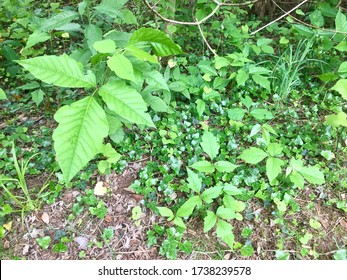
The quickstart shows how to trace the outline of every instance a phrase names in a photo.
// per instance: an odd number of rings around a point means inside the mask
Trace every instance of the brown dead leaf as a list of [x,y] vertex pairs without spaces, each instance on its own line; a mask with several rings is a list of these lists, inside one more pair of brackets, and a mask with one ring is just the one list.
[[49,224],[50,219],[48,214],[45,212],[44,212],[41,217],[41,219],[45,224]]
[[3,224],[3,227],[8,231],[10,231],[12,227],[12,221],[9,222],[5,224]]
[[106,215],[104,219],[107,223],[111,223],[113,220],[112,216],[108,215]]

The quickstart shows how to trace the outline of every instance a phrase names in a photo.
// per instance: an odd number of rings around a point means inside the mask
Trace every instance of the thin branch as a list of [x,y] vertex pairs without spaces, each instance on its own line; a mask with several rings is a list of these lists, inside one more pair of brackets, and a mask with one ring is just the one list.
[[203,39],[209,50],[216,56],[217,56],[217,54],[212,48],[208,42],[206,38],[203,33],[203,31],[200,24],[198,25],[197,25],[200,32],[201,36]]
[[266,28],[267,27],[280,20],[291,13],[292,12],[297,9],[304,4],[310,0],[304,0],[304,1],[300,3],[296,6],[287,12],[286,12],[281,16],[267,24],[262,27],[251,33],[249,34],[252,35],[253,35]]

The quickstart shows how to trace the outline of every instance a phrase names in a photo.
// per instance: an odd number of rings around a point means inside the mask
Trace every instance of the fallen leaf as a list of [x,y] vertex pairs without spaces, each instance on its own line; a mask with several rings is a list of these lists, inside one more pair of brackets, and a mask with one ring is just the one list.
[[79,246],[78,249],[82,250],[86,250],[87,248],[88,243],[88,239],[86,237],[82,236],[79,236],[74,239],[75,241],[76,242],[77,242]]
[[99,182],[95,185],[94,192],[95,195],[102,196],[107,192],[107,188],[102,185],[105,184],[101,181]]
[[108,215],[106,215],[104,219],[107,223],[111,223],[113,219],[112,216]]
[[3,224],[3,227],[8,231],[10,231],[12,227],[12,221],[9,222],[5,224]]
[[50,219],[48,214],[45,212],[44,212],[41,217],[42,221],[47,224],[49,224]]

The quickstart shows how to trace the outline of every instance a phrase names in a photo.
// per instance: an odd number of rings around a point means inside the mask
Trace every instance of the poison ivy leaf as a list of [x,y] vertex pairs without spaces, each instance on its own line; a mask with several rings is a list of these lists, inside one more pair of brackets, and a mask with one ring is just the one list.
[[3,89],[1,87],[0,90],[0,100],[4,100],[8,98],[7,97]]
[[336,15],[335,21],[336,31],[347,32],[347,23],[346,16],[339,10],[337,14]]
[[281,173],[281,166],[284,165],[284,162],[280,159],[272,157],[269,157],[266,162],[266,174],[268,178],[270,183]]
[[180,47],[171,40],[164,32],[157,30],[149,28],[140,28],[132,34],[129,40],[128,46],[144,43],[148,43],[152,46],[154,54],[157,56],[165,56],[182,54],[183,53]]
[[157,209],[158,209],[161,216],[163,217],[167,217],[169,221],[173,219],[174,218],[174,214],[173,214],[172,210],[166,207],[157,207]]
[[204,233],[205,233],[212,229],[214,225],[215,225],[217,221],[217,217],[215,213],[211,211],[207,210],[207,214],[205,218],[204,219]]
[[236,217],[236,213],[235,210],[231,209],[232,208],[227,208],[222,205],[223,206],[219,206],[217,210],[216,215],[226,220],[233,219]]
[[112,147],[110,143],[106,143],[108,144],[102,145],[100,152],[101,153],[106,157],[107,157],[107,162],[112,163],[116,163],[121,157],[121,155]]
[[114,53],[116,50],[116,45],[114,41],[110,39],[104,39],[106,40],[97,41],[93,43],[93,45],[94,49],[98,51],[100,53]]
[[225,206],[226,207],[231,209],[235,211],[236,212],[240,212],[244,210],[245,208],[245,203],[242,202],[237,200],[231,196],[229,195],[224,195],[223,199],[223,203]]
[[253,147],[252,147],[243,151],[243,153],[238,157],[240,158],[246,162],[252,164],[256,164],[258,163],[268,156],[268,154],[261,149]]
[[224,185],[223,188],[224,193],[228,194],[229,195],[238,195],[242,193],[242,190],[241,189],[236,187],[237,186],[229,185]]
[[272,156],[276,156],[280,154],[282,152],[283,148],[281,144],[275,143],[271,143],[267,146],[267,150],[271,157]]
[[147,125],[151,127],[155,127],[155,126],[149,114],[144,112],[148,109],[147,108],[146,104],[139,93],[135,89],[131,87],[126,85],[125,81],[113,81],[106,84],[100,88],[99,93],[110,110],[116,113],[123,118],[131,122],[138,124],[142,124]]
[[217,139],[211,132],[207,131],[205,131],[202,137],[202,141],[200,144],[204,151],[207,153],[211,160],[213,160],[217,155],[219,151],[220,146],[218,143]]
[[244,256],[249,257],[253,255],[254,251],[253,247],[250,245],[244,245],[240,250],[241,255]]
[[109,128],[105,112],[93,97],[89,96],[78,101],[60,108],[56,113],[54,117],[59,124],[53,133],[54,147],[59,165],[63,172],[65,180],[68,183],[76,174],[83,167],[100,151],[104,137],[107,136]]
[[83,70],[82,65],[73,59],[66,55],[58,56],[51,55],[49,56],[42,56],[24,60],[17,60],[16,62],[22,66],[32,74],[36,78],[48,83],[63,87],[79,88],[90,87],[94,87],[96,84],[96,80],[94,75],[90,71],[88,75],[84,75],[82,71]]
[[215,198],[219,197],[219,196],[222,192],[223,187],[219,186],[214,186],[216,187],[209,188],[205,190],[204,191],[201,196],[202,199],[207,203],[212,203]]
[[291,181],[292,182],[293,182],[295,186],[301,189],[305,188],[304,187],[304,180],[303,176],[299,175],[301,174],[296,171],[294,171],[290,174],[289,178]]
[[[337,44],[334,48],[341,52],[346,52],[347,50],[347,43],[345,39],[344,41],[341,41],[338,45]],[[323,73],[322,75],[324,75]]]
[[258,109],[253,109],[250,113],[252,116],[258,120],[262,120],[266,119],[269,120],[274,118],[273,114],[269,111],[265,109],[257,108]]
[[197,104],[197,109],[199,117],[201,117],[205,110],[205,105],[206,105],[204,101],[200,99],[197,99],[195,103]]
[[191,167],[199,171],[200,172],[209,173],[213,173],[215,170],[215,168],[210,162],[206,161],[199,161],[190,166]]
[[287,210],[287,206],[285,202],[280,200],[276,197],[275,199],[274,197],[274,203],[276,204],[277,208],[280,212],[285,212]]
[[227,110],[228,116],[231,120],[237,121],[241,121],[242,120],[244,116],[247,111],[247,110],[240,108],[235,108]]
[[188,176],[187,180],[189,184],[189,187],[195,192],[200,193],[200,192],[202,185],[202,181],[199,177],[198,174],[195,173],[188,168],[187,169]]
[[40,89],[36,90],[31,93],[32,98],[36,105],[36,106],[40,106],[39,105],[43,100],[45,93]]
[[317,26],[315,27],[320,27],[324,26],[325,20],[324,22],[324,18],[320,10],[316,10],[310,14],[309,17],[310,20],[312,25]]
[[215,68],[218,70],[222,68],[222,67],[229,66],[230,62],[227,58],[218,56],[215,56]]
[[238,87],[239,86],[240,86],[244,85],[247,80],[249,79],[249,75],[245,70],[241,69],[237,72],[236,80],[237,82]]
[[108,59],[107,64],[110,69],[115,72],[117,76],[123,79],[129,80],[131,81],[135,81],[134,71],[132,63],[122,54],[117,54],[112,56],[112,57]]
[[254,82],[263,87],[269,91],[270,91],[270,80],[269,82],[268,78],[258,74],[254,74],[256,75],[252,75],[252,78]]
[[318,167],[304,167],[297,171],[306,179],[306,180],[312,184],[321,184],[325,183],[325,180],[323,172],[320,171]]
[[192,196],[179,208],[176,214],[176,216],[181,217],[189,217],[193,212],[195,207],[200,207],[202,203],[201,198],[198,196]]
[[223,220],[219,219],[217,223],[216,233],[218,237],[222,239],[225,243],[227,243],[230,248],[233,249],[234,241],[234,235],[232,231],[233,228],[232,225]]
[[332,88],[333,90],[338,91],[345,100],[347,100],[347,79],[340,79]]
[[60,13],[55,15],[50,18],[43,20],[43,21],[39,30],[40,31],[50,31],[54,29],[56,29],[66,24],[71,22],[71,21],[76,19],[80,16],[79,15],[77,12],[69,11],[64,11]]
[[141,49],[134,46],[127,46],[126,49],[129,52],[134,56],[138,58],[143,61],[149,61],[149,62],[158,64],[159,63],[157,58],[154,56],[149,54],[148,52],[144,51]]
[[231,172],[235,170],[238,166],[238,165],[233,164],[227,161],[219,161],[214,164],[214,165],[217,170],[221,172]]
[[180,217],[178,217],[176,216],[173,221],[173,223],[179,227],[183,228],[184,230],[186,227],[186,226],[182,218]]
[[341,63],[340,67],[339,65],[338,74],[341,76],[339,77],[346,78],[347,76],[347,61],[342,63]]

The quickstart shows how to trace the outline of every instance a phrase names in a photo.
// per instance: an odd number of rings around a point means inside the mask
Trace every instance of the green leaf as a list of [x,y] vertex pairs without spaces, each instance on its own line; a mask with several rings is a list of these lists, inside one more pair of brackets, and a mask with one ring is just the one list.
[[[338,45],[337,44],[334,48],[341,52],[346,52],[347,50],[347,43],[345,39],[344,41],[341,41]],[[322,75],[324,75],[323,73]]]
[[340,249],[336,251],[333,256],[334,260],[347,260],[347,250],[345,249]]
[[121,157],[121,154],[120,154],[112,147],[110,143],[105,144],[107,145],[102,145],[101,150],[100,148],[100,153],[102,153],[106,158],[107,156],[107,162],[111,163],[115,163],[118,162]]
[[336,15],[335,21],[336,31],[347,32],[347,23],[346,16],[342,13],[340,9]]
[[199,177],[198,174],[194,173],[193,171],[188,168],[187,169],[188,176],[187,180],[189,184],[188,184],[190,188],[194,191],[198,193],[200,193],[200,192],[202,185],[202,181]]
[[317,27],[321,27],[324,26],[325,20],[324,22],[324,18],[320,10],[316,10],[310,14],[309,17],[311,24]]
[[167,217],[169,221],[173,219],[174,218],[174,214],[173,214],[172,210],[166,207],[157,207],[157,209],[158,209],[161,216],[163,217]]
[[211,211],[207,210],[207,214],[205,218],[204,219],[204,233],[205,233],[212,229],[214,225],[215,225],[217,221],[217,217],[215,213]]
[[269,157],[266,162],[266,174],[268,178],[270,183],[281,173],[281,166],[284,165],[284,162],[280,159],[272,157]]
[[94,49],[93,44],[96,42],[102,40],[102,30],[98,27],[96,25],[90,24],[84,28],[84,35],[87,42],[89,48],[93,55],[94,55],[98,52]]
[[36,240],[37,244],[43,249],[46,250],[49,246],[51,242],[51,238],[48,236],[44,236],[46,237],[38,238]]
[[52,248],[54,252],[59,253],[63,253],[67,251],[67,247],[64,243],[60,242],[56,244],[52,247]]
[[199,161],[190,166],[190,167],[195,169],[199,171],[200,172],[209,173],[213,173],[215,170],[215,168],[210,162],[206,161]]
[[269,111],[265,109],[256,108],[258,109],[253,109],[250,113],[252,116],[258,120],[262,120],[266,119],[269,120],[274,118],[273,114]]
[[346,100],[347,100],[347,79],[340,79],[332,88],[332,90],[334,90],[340,93],[342,97]]
[[218,216],[226,220],[233,219],[237,216],[236,215],[235,210],[228,208],[227,208],[222,205],[223,206],[219,206],[216,213],[217,215]]
[[106,84],[100,88],[99,93],[110,110],[116,113],[123,118],[131,122],[138,124],[142,124],[147,125],[151,127],[155,127],[155,126],[149,114],[144,112],[148,109],[147,108],[146,104],[139,93],[135,89],[131,87],[126,85],[125,81],[113,81]]
[[117,76],[123,79],[129,80],[131,81],[135,81],[134,71],[132,63],[122,54],[117,54],[112,56],[112,57],[108,59],[107,64],[110,69],[115,72]]
[[227,161],[219,161],[214,164],[214,165],[217,170],[221,172],[231,172],[235,170],[238,166],[238,165],[233,164]]
[[44,42],[50,39],[51,37],[48,33],[40,31],[34,31],[30,36],[29,34],[25,48],[26,49],[27,49],[39,43]]
[[277,260],[289,260],[290,258],[290,254],[287,252],[282,251],[280,250],[276,250],[276,251],[275,255]]
[[261,161],[269,155],[261,149],[253,147],[252,147],[243,151],[243,153],[237,158],[240,158],[246,162],[246,163],[255,164],[259,163]]
[[60,13],[55,15],[50,18],[43,20],[43,21],[39,30],[40,31],[50,31],[54,29],[56,29],[66,24],[71,22],[73,20],[77,19],[79,16],[79,14],[75,12],[71,11],[64,11]]
[[229,66],[230,62],[227,58],[218,56],[215,56],[215,68],[218,70],[222,68],[222,67]]
[[238,87],[239,86],[240,86],[244,85],[247,80],[249,79],[249,75],[245,70],[241,69],[237,72],[236,80],[237,82]]
[[82,65],[73,59],[66,55],[58,56],[51,55],[49,56],[44,56],[23,60],[17,60],[16,62],[26,69],[36,78],[41,80],[44,82],[56,85],[57,86],[75,88],[93,87],[96,85],[96,81],[95,76],[90,71],[88,75],[84,75],[82,71],[83,69]]
[[280,154],[281,154],[281,153],[283,149],[282,145],[277,143],[271,143],[267,146],[267,150],[271,157],[272,156],[276,156]]
[[64,177],[67,183],[75,176],[77,172],[87,164],[101,149],[103,140],[108,134],[109,127],[104,110],[102,108],[93,97],[89,96],[82,99],[69,105],[64,106],[57,111],[54,117],[59,124],[53,133],[54,147],[59,165],[63,171]]
[[270,80],[269,82],[268,78],[258,74],[254,74],[256,75],[252,75],[252,78],[254,82],[263,87],[269,91],[270,91]]
[[144,73],[145,79],[148,84],[159,89],[163,89],[169,91],[170,91],[170,89],[166,82],[166,81],[163,76],[160,72],[156,70],[154,70]]
[[300,173],[294,170],[290,175],[289,178],[294,185],[299,188],[302,189],[304,188],[304,180],[303,176],[300,175]]
[[7,97],[3,89],[1,87],[0,90],[0,100],[6,100],[7,98]]
[[318,167],[304,167],[297,171],[306,179],[306,180],[312,184],[321,184],[325,183],[325,180],[323,172],[320,171]]
[[245,203],[242,202],[237,200],[231,196],[229,195],[224,195],[223,199],[223,203],[226,207],[231,209],[235,211],[236,212],[242,212],[245,208],[246,207]]
[[274,203],[276,204],[277,208],[280,212],[285,212],[287,210],[287,206],[285,202],[280,200],[276,197],[275,199],[274,197]]
[[5,235],[6,231],[3,226],[0,226],[0,239],[2,239]]
[[342,78],[346,78],[347,76],[347,61],[344,62],[340,64],[342,65],[339,66],[338,73]]
[[228,245],[232,250],[234,243],[234,235],[232,231],[233,228],[232,225],[223,220],[218,220],[217,225],[216,231],[217,237],[221,238],[222,240],[223,241],[228,244]]
[[156,96],[149,95],[148,98],[145,99],[146,103],[156,112],[168,112],[168,107],[164,100]]
[[215,198],[219,197],[219,196],[222,192],[222,187],[220,186],[214,186],[216,187],[209,188],[205,190],[204,191],[201,196],[202,199],[207,203],[212,203]]
[[206,105],[204,101],[200,99],[197,99],[195,103],[197,104],[197,109],[199,117],[201,117],[203,114],[205,110],[205,105]]
[[223,188],[224,193],[228,194],[229,195],[240,195],[242,192],[243,191],[239,188],[233,185],[224,185]]
[[306,233],[305,236],[299,238],[300,243],[304,245],[305,245],[312,239],[313,235],[309,233]]
[[200,207],[202,203],[201,198],[198,196],[192,196],[179,208],[176,214],[176,216],[181,217],[189,217],[193,212],[195,207]]
[[217,139],[211,132],[207,131],[205,131],[202,137],[202,141],[200,144],[203,149],[208,155],[211,159],[212,160],[216,157],[219,151],[220,146],[218,143]]
[[347,114],[341,111],[337,114],[335,114],[327,115],[326,118],[325,124],[330,125],[334,127],[337,127],[342,126],[347,127]]
[[40,106],[39,105],[43,100],[45,93],[40,89],[36,90],[31,93],[32,98],[36,105],[36,106]]
[[173,221],[173,223],[179,227],[183,228],[184,229],[186,228],[186,224],[185,226],[183,219],[180,217],[178,217],[176,216]]
[[321,228],[321,224],[316,220],[311,218],[309,221],[310,226],[315,229],[317,230]]
[[165,56],[182,54],[183,53],[180,47],[171,40],[167,35],[167,34],[161,31],[149,28],[140,28],[131,35],[128,45],[130,46],[135,45],[141,45],[141,43],[148,43],[152,46],[154,54],[157,56]]
[[244,116],[247,111],[247,110],[240,108],[235,108],[227,110],[228,116],[231,119],[235,121],[240,121],[242,120]]
[[159,64],[158,60],[155,56],[151,55],[147,52],[146,52],[139,48],[134,46],[127,46],[126,49],[129,52],[134,56],[138,58],[143,61],[150,61],[148,62]]
[[94,49],[100,53],[114,53],[116,50],[116,45],[114,41],[110,39],[104,39],[106,40],[97,41],[93,43],[93,45]]
[[244,256],[249,257],[253,255],[254,251],[253,247],[250,245],[244,245],[240,250],[241,255]]

